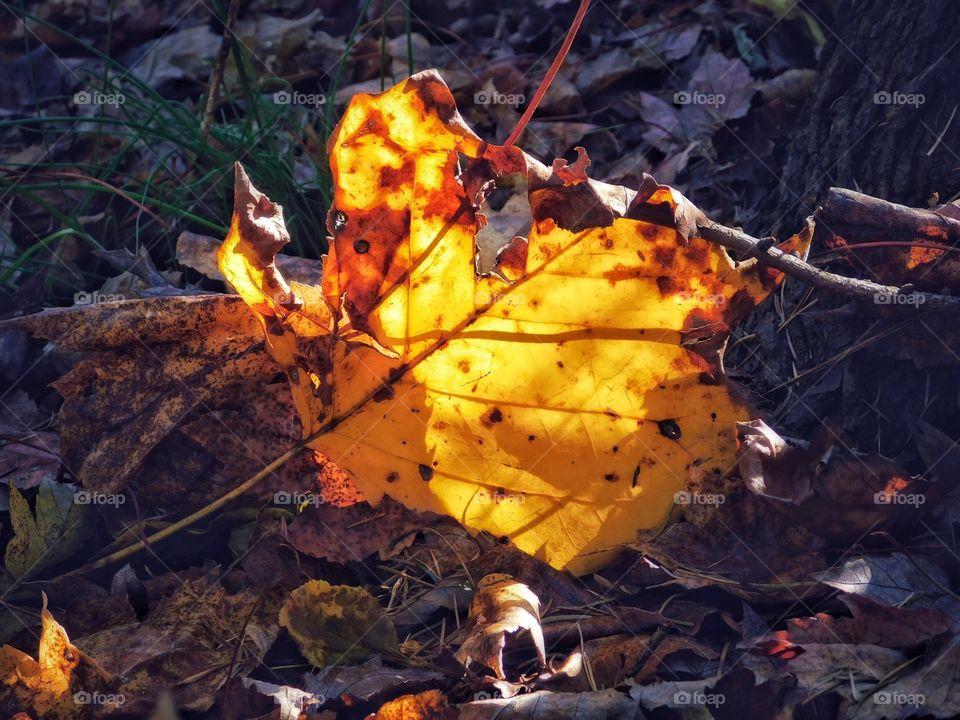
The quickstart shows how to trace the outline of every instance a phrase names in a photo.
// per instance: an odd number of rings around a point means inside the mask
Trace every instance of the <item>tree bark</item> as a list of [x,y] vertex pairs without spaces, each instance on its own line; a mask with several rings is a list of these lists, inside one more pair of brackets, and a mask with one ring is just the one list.
[[[880,0],[845,0],[832,24],[825,28],[829,39],[821,57],[817,85],[802,111],[800,124],[788,151],[779,192],[773,194],[767,222],[780,240],[795,232],[825,199],[830,186],[848,188],[913,207],[925,208],[933,192],[945,203],[960,193],[960,88],[954,72],[960,64],[960,44],[954,31],[960,18],[960,4],[950,0],[931,0],[921,3],[891,3]],[[731,376],[747,384],[784,433],[807,439],[825,427],[836,428],[839,445],[892,458],[918,473],[929,469],[917,444],[915,416],[952,438],[960,437],[960,349],[954,347],[954,321],[935,321],[923,310],[907,322],[868,300],[852,302],[837,293],[807,286],[790,277],[775,302],[769,302],[746,322],[726,361]],[[824,268],[847,276],[878,280],[870,265],[881,259],[868,251],[847,255],[847,262],[832,262]],[[812,255],[822,268],[825,248],[823,228],[815,234]],[[831,217],[830,224],[842,229],[844,218]],[[881,224],[877,240],[888,239]],[[906,275],[899,282],[915,282]]]
[[891,3],[886,0],[846,0],[827,32],[829,39],[821,58],[818,84],[803,111],[804,122],[790,146],[774,218],[783,217],[776,229],[778,235],[793,231],[812,212],[829,186],[845,187],[906,205],[922,208],[935,191],[945,203],[960,193],[960,88],[955,71],[960,64],[960,43],[954,31],[960,19],[960,4],[952,0],[930,0],[918,3]]

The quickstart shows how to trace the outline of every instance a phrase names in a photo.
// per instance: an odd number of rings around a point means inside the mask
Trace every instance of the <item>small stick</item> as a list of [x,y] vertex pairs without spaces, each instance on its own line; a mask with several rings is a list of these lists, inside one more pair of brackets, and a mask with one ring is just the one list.
[[224,30],[220,47],[209,82],[205,106],[202,118],[200,130],[201,138],[205,140],[208,136],[210,127],[212,123],[214,109],[219,96],[219,90],[223,80],[224,70],[230,47],[230,42],[239,7],[239,0],[230,0],[227,17],[224,23]]
[[[873,303],[878,303],[878,296],[911,295],[916,299],[916,306],[923,305],[925,309],[960,311],[960,297],[921,292],[906,286],[883,285],[869,280],[850,278],[816,268],[793,254],[785,253],[776,247],[770,247],[763,251],[758,247],[761,241],[742,232],[709,220],[704,224],[699,224],[699,233],[703,238],[751,257],[757,257],[760,261],[812,286]],[[892,302],[893,306],[900,306]]]
[[301,452],[316,438],[310,437],[301,441],[240,485],[212,502],[178,521],[139,541],[67,574],[73,574],[93,571],[123,560],[135,554],[149,545],[153,545],[200,520],[235,499],[240,497]]

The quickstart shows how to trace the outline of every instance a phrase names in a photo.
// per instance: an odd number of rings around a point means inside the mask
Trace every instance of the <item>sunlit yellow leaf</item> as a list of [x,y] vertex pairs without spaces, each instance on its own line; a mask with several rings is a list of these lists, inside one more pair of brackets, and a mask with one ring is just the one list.
[[[724,474],[736,465],[736,423],[751,417],[722,376],[722,346],[731,328],[782,279],[776,272],[749,262],[737,267],[724,250],[696,236],[697,209],[677,192],[648,178],[640,192],[592,182],[583,176],[584,161],[550,170],[515,149],[487,145],[466,127],[439,75],[426,71],[379,95],[356,95],[328,144],[337,186],[328,222],[333,235],[322,288],[335,318],[337,335],[331,345],[325,421],[304,420],[321,431],[310,444],[342,467],[372,504],[387,494],[410,507],[447,514],[473,529],[508,537],[522,549],[556,566],[582,572],[601,566],[623,544],[668,521],[677,492]],[[529,243],[515,242],[501,258],[503,273],[481,277],[475,270],[475,235],[482,221],[478,206],[484,181],[512,171],[527,174],[533,219]],[[803,252],[809,241],[809,230],[783,246]],[[663,221],[636,220],[661,213]],[[221,266],[233,283],[229,263]]]

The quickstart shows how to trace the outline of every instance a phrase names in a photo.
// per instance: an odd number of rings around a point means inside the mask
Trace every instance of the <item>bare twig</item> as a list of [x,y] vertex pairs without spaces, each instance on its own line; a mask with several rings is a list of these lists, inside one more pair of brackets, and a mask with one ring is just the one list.
[[239,6],[239,0],[230,0],[221,43],[214,67],[211,73],[207,91],[206,101],[202,118],[200,132],[203,139],[207,138],[212,122],[214,109],[219,95],[219,90],[222,83],[227,58],[229,54],[231,40]]
[[[921,306],[927,310],[938,311],[947,310],[955,312],[960,310],[960,297],[922,292],[915,290],[908,285],[901,286],[885,285],[868,280],[851,278],[819,269],[792,254],[785,253],[774,246],[761,251],[761,241],[735,229],[724,226],[709,220],[706,225],[699,227],[701,237],[745,255],[757,257],[760,261],[812,286],[873,303],[877,303],[879,297],[891,298],[897,295],[910,295],[916,301],[908,305],[914,308]],[[888,300],[889,305],[903,308],[907,306]]]
[[822,206],[817,211],[815,220],[833,233],[846,239],[868,240],[877,237],[886,240],[902,239],[950,245],[960,242],[960,221],[931,209],[912,208],[846,189],[830,188]]

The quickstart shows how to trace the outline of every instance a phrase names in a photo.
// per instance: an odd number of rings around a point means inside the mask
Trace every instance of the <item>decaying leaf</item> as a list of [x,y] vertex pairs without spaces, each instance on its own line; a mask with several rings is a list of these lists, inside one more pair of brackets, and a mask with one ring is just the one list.
[[427,526],[436,516],[432,517],[415,513],[389,498],[385,498],[376,509],[365,503],[360,503],[347,507],[336,507],[330,504],[309,507],[291,523],[287,532],[287,538],[291,545],[306,554],[336,562],[359,561],[378,551],[385,553],[391,541]]
[[280,624],[285,627],[297,643],[304,657],[317,667],[363,661],[371,652],[398,652],[398,639],[393,625],[375,598],[362,588],[343,585],[332,585],[324,580],[311,580],[292,592],[280,611]]
[[48,310],[34,315],[5,321],[3,326],[18,328],[53,341],[62,349],[97,353],[83,360],[53,385],[64,398],[57,425],[62,439],[64,464],[75,471],[85,489],[109,494],[124,488],[150,451],[171,432],[190,410],[201,406],[229,388],[247,383],[264,386],[278,370],[265,351],[257,321],[243,310],[241,299],[220,294],[191,297],[168,297],[94,304]]
[[258,593],[246,590],[229,594],[217,579],[202,577],[184,582],[180,576],[164,578],[176,584],[176,590],[159,602],[142,621],[118,625],[79,639],[76,643],[94,657],[108,670],[124,677],[117,691],[125,696],[124,711],[138,717],[145,717],[155,704],[159,695],[172,690],[176,705],[180,710],[206,711],[211,707],[231,668],[235,674],[244,675],[259,664],[279,632],[276,620],[280,600],[279,593]]
[[[44,479],[55,480],[60,469],[60,439],[58,433],[39,429],[48,419],[37,407],[36,403],[22,390],[14,389],[6,394],[0,407],[0,474],[6,486],[12,486],[22,490],[35,487]],[[0,508],[5,506],[4,491],[0,491]]]
[[944,569],[927,557],[898,552],[887,554],[858,555],[847,558],[843,562],[818,575],[818,581],[843,592],[860,596],[888,606],[930,607],[943,609],[956,618],[960,618],[960,602],[950,594],[944,594],[944,588],[950,587],[948,577]]
[[953,623],[951,616],[944,611],[934,608],[908,608],[884,606],[863,596],[842,594],[839,599],[849,608],[852,617],[835,617],[823,612],[809,618],[793,618],[787,621],[787,629],[773,632],[765,638],[758,639],[758,643],[775,643],[781,648],[790,645],[801,647],[806,644],[821,643],[837,643],[877,645],[883,647],[904,649],[916,647],[947,631]]
[[415,695],[404,695],[383,705],[374,715],[369,716],[367,720],[454,720],[459,717],[457,710],[449,706],[445,697],[439,690],[431,690]]
[[77,551],[93,530],[93,511],[90,505],[77,502],[74,486],[45,478],[39,485],[35,508],[32,512],[28,502],[15,487],[10,487],[10,514],[14,535],[6,547],[4,558],[7,570],[16,578],[33,575],[67,558]]
[[955,717],[960,711],[960,687],[957,679],[960,674],[960,637],[953,634],[941,638],[930,646],[919,661],[903,671],[891,682],[885,682],[862,697],[851,716],[860,720],[902,720],[930,713],[939,718]]
[[878,454],[855,454],[838,441],[838,435],[831,427],[825,427],[800,448],[790,445],[761,420],[738,424],[741,440],[739,466],[741,478],[749,489],[769,502],[769,507],[783,515],[793,525],[805,526],[821,537],[839,543],[857,542],[865,533],[878,529],[884,530],[917,518],[929,492],[930,484],[912,479],[907,471]]
[[467,668],[473,661],[493,670],[497,678],[506,678],[503,662],[503,652],[509,635],[525,630],[529,633],[541,665],[546,664],[543,634],[540,622],[538,597],[525,585],[504,574],[491,574],[481,579],[471,602],[467,624],[464,629],[464,639],[456,654],[457,659]]
[[[380,95],[356,94],[329,142],[336,187],[328,224],[333,236],[322,283],[329,313],[303,287],[303,302],[276,302],[285,285],[272,262],[280,231],[240,220],[255,205],[277,215],[265,199],[239,202],[230,234],[220,253],[221,270],[264,324],[271,353],[288,376],[310,446],[336,461],[373,505],[388,495],[412,508],[450,515],[470,528],[508,537],[521,549],[557,567],[582,572],[601,566],[640,529],[660,527],[668,520],[676,492],[727,472],[736,464],[735,424],[751,415],[724,380],[720,352],[729,330],[780,282],[780,274],[751,262],[738,265],[720,248],[696,236],[700,211],[673,189],[645,180],[641,193],[584,179],[582,171],[551,171],[515,148],[488,145],[465,127],[449,91],[435,71],[419,73]],[[475,273],[475,237],[482,220],[477,212],[490,176],[526,173],[533,219],[530,238],[501,255],[494,275]],[[810,228],[783,246],[803,252],[810,240]],[[321,327],[329,318],[336,334],[323,346]],[[241,182],[243,198],[257,194]]]
[[92,659],[71,643],[64,628],[55,620],[47,608],[47,600],[44,594],[41,615],[42,628],[36,660],[10,645],[0,647],[0,705],[9,718],[22,711],[29,718],[42,718],[46,720],[69,720],[90,717],[94,711],[107,712],[123,704],[123,697],[110,691],[111,678]]

